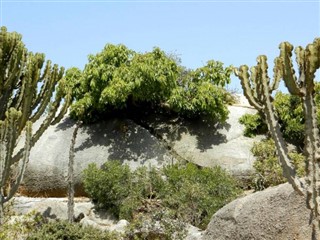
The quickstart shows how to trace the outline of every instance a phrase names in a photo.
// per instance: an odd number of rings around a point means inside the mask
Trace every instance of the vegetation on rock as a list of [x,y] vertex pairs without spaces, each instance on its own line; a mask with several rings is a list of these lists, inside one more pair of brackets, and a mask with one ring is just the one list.
[[176,164],[167,166],[160,170],[153,169],[147,170],[144,166],[131,173],[127,165],[122,165],[116,161],[109,161],[103,165],[101,169],[94,164],[90,165],[84,172],[84,183],[85,189],[97,207],[107,208],[114,213],[117,217],[129,220],[135,220],[140,213],[149,213],[156,214],[159,221],[163,218],[170,218],[194,225],[203,229],[205,228],[214,212],[235,198],[240,192],[236,185],[234,179],[218,166],[212,169],[206,168],[200,168],[190,162],[185,165]]
[[[301,100],[298,96],[292,95],[288,93],[284,93],[279,91],[275,94],[273,103],[274,111],[277,116],[277,120],[280,126],[280,131],[281,131],[286,142],[293,144],[300,149],[304,148],[304,130],[305,119],[303,111],[303,104]],[[243,116],[239,120],[245,127],[244,135],[250,137],[254,136],[258,134],[266,134],[268,129],[262,114],[260,112],[255,114],[247,114]],[[316,82],[315,87],[315,100],[317,116],[317,127],[320,128],[320,113],[319,109],[320,105],[320,84]]]
[[230,76],[232,72],[232,67],[223,68],[222,62],[209,61],[206,66],[195,70],[188,70],[178,65],[175,59],[167,55],[158,48],[154,48],[153,51],[142,54],[129,49],[123,45],[114,45],[108,44],[99,54],[89,56],[89,61],[82,72],[79,70],[74,69],[75,73],[71,79],[73,86],[73,92],[76,100],[71,109],[71,116],[86,122],[92,122],[105,117],[106,114],[113,114],[121,112],[123,115],[130,110],[138,109],[153,110],[159,113],[162,111],[175,113],[189,117],[197,117],[203,115],[208,115],[214,118],[218,121],[224,121],[228,114],[226,98],[227,93],[223,88],[226,84],[230,82]]
[[[265,139],[261,141],[254,143],[252,150],[251,150],[256,159],[253,166],[255,170],[253,181],[253,185],[256,190],[262,190],[268,187],[278,185],[282,183],[286,182],[286,180],[283,176],[281,166],[279,162],[274,142],[272,139]],[[304,156],[300,153],[294,151],[290,151],[289,154],[291,160],[297,171],[298,176],[301,177],[305,176],[305,169]]]

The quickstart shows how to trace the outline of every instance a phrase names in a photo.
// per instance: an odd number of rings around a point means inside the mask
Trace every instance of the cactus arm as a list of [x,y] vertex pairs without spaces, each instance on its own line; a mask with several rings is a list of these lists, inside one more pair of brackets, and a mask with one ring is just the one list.
[[258,68],[260,71],[261,80],[259,81],[262,88],[262,94],[264,97],[263,99],[265,117],[266,117],[268,128],[273,139],[275,143],[281,166],[283,170],[283,174],[288,181],[293,187],[300,195],[305,195],[302,183],[297,176],[294,168],[288,156],[288,150],[285,142],[280,131],[280,127],[275,114],[274,111],[271,99],[272,99],[272,92],[271,90],[273,86],[269,85],[270,80],[268,76],[268,66],[266,60],[263,56],[258,58]]
[[17,132],[18,132],[17,128],[19,119],[22,113],[18,111],[13,108],[10,108],[6,113],[6,118],[4,126],[6,129],[5,144],[6,142],[6,154],[5,159],[0,159],[5,161],[4,165],[5,163],[4,172],[2,173],[1,186],[5,184],[9,177],[10,169],[11,165],[11,158],[13,153],[17,138]]
[[[0,225],[3,217],[3,203],[9,199],[15,194],[22,179],[26,166],[31,148],[56,117],[57,110],[62,110],[58,116],[60,120],[71,102],[71,97],[66,97],[67,91],[61,92],[57,94],[48,114],[36,132],[32,134],[31,127],[31,122],[37,120],[41,116],[49,102],[56,87],[64,74],[64,70],[55,65],[52,68],[49,60],[43,70],[44,60],[44,54],[33,54],[28,52],[21,40],[21,35],[14,33],[8,33],[4,27],[0,30]],[[14,181],[8,195],[5,197],[5,188],[12,173],[12,165],[20,161],[18,175],[14,177]],[[26,142],[23,148],[14,155],[14,149],[17,145],[18,140],[24,130],[26,131]],[[38,92],[38,84],[43,82],[42,88]],[[64,106],[60,109],[60,104],[65,97]]]
[[255,97],[254,96],[254,92],[251,88],[250,82],[249,79],[250,76],[248,72],[248,66],[244,65],[242,66],[240,66],[240,68],[235,70],[235,74],[240,78],[242,87],[245,95],[251,105],[255,107],[258,111],[261,110],[262,110],[262,106],[257,102]]
[[[263,57],[258,57],[258,65],[253,68],[251,80],[254,80],[257,86],[253,86],[242,84],[245,92],[247,92],[246,96],[254,95],[251,91],[256,91],[258,97],[261,92],[261,98],[254,99],[264,108],[262,108],[271,136],[275,142],[283,173],[289,182],[298,193],[306,197],[307,203],[307,207],[311,209],[312,215],[313,237],[320,233],[320,139],[317,121],[317,116],[316,112],[317,108],[315,101],[315,73],[320,67],[320,38],[317,38],[304,49],[300,47],[295,48],[296,60],[299,71],[299,79],[297,80],[291,59],[293,47],[290,43],[286,42],[280,44],[280,56],[275,61],[273,84],[269,85],[269,79],[267,76],[267,65]],[[272,93],[277,87],[281,78],[283,79],[287,88],[292,95],[298,96],[302,99],[305,124],[305,145],[304,152],[306,163],[306,181],[304,185],[296,176],[294,168],[291,163],[285,141],[282,136],[277,118],[272,105]],[[240,80],[246,79],[244,78],[239,75]],[[250,77],[246,77],[247,82]],[[260,92],[261,88],[264,91]]]
[[44,80],[46,79],[50,76],[51,68],[51,61],[48,60],[46,63],[45,68],[42,75],[39,80],[38,82],[40,83],[43,82],[39,93],[35,99],[33,103],[33,109],[34,109],[40,104],[41,100],[42,99],[44,98],[46,91],[47,90],[48,90],[48,81]]
[[278,89],[279,85],[282,75],[282,61],[278,56],[274,61],[274,66],[273,71],[274,75],[272,76],[274,76],[273,81],[270,87],[270,91],[274,91],[274,90]]
[[14,195],[17,191],[20,184],[23,178],[27,163],[28,162],[31,148],[30,142],[31,144],[32,128],[32,122],[30,121],[28,121],[26,125],[26,136],[25,145],[24,149],[25,149],[22,160],[21,161],[21,165],[20,170],[18,174],[17,178],[13,185],[14,186],[11,186],[8,196],[7,196],[3,199],[3,203],[4,203],[10,200]]
[[297,80],[291,59],[293,47],[290,43],[286,42],[279,44],[280,54],[280,59],[281,57],[283,63],[282,66],[282,72],[283,70],[282,76],[284,80],[286,86],[291,94],[294,95],[300,96],[303,94],[297,83]]
[[65,101],[58,115],[51,121],[51,125],[54,125],[61,121],[65,114],[66,114],[69,107],[71,103],[71,96],[69,95],[67,95],[65,99]]
[[64,69],[62,67],[59,71],[59,69],[57,65],[55,65],[52,70],[52,73],[49,75],[52,77],[45,82],[49,82],[48,83],[45,90],[44,91],[45,94],[42,97],[42,99],[39,105],[40,106],[34,105],[33,108],[38,107],[37,110],[31,118],[31,121],[34,122],[38,120],[41,117],[49,103],[53,94],[55,86],[55,83],[58,83],[61,79],[63,76]]
[[12,164],[11,163],[11,158],[15,145],[17,138],[17,130],[18,120],[22,113],[12,108],[6,112],[6,118],[4,121],[0,121],[0,126],[1,128],[0,133],[1,147],[0,170],[0,185],[1,189],[4,187],[7,182],[9,178],[10,168]]
[[[39,128],[32,136],[30,145],[31,145],[32,148],[39,139],[43,133],[49,126],[55,117],[56,113],[60,106],[60,101],[61,103],[62,97],[60,96],[56,96],[56,98],[52,105],[51,110],[43,121]],[[15,163],[19,161],[23,156],[24,150],[25,150],[23,146],[12,158],[13,163]]]

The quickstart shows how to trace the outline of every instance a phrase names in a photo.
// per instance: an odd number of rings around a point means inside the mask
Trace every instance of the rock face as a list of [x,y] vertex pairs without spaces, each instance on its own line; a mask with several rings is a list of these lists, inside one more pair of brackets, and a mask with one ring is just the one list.
[[306,207],[305,199],[298,195],[288,183],[281,185],[258,192],[236,200],[227,205],[218,211],[212,218],[203,236],[203,240],[228,240],[232,239],[241,240],[291,240],[301,240],[312,239],[312,229],[309,223],[310,217],[310,211]]
[[225,124],[221,125],[213,125],[212,123],[201,120],[190,122],[185,122],[178,128],[179,134],[172,140],[172,147],[178,155],[182,156],[189,161],[196,163],[197,165],[211,167],[218,165],[226,169],[234,175],[239,176],[245,176],[251,173],[254,159],[250,151],[254,141],[257,141],[257,138],[248,138],[243,136],[244,127],[239,122],[240,117],[247,113],[254,113],[255,110],[238,106],[229,106],[229,118]]
[[[82,195],[81,180],[82,171],[91,163],[101,165],[109,160],[119,160],[134,169],[142,165],[149,166],[158,166],[181,159],[193,162],[201,166],[211,166],[219,165],[226,169],[234,175],[245,177],[251,173],[254,159],[250,151],[253,143],[256,139],[247,138],[243,136],[243,126],[239,124],[238,120],[244,113],[254,113],[255,110],[246,106],[230,106],[229,118],[225,124],[219,125],[204,120],[190,121],[184,119],[162,118],[158,116],[138,116],[137,119],[143,119],[139,122],[128,119],[110,119],[102,123],[87,125],[79,129],[75,149],[75,169],[76,195]],[[66,117],[62,122],[54,126],[49,127],[32,149],[29,161],[20,190],[22,194],[29,196],[44,196],[59,197],[66,196],[66,180],[71,139],[75,122]]]
[[[149,166],[149,164],[157,166],[169,161],[170,157],[165,148],[158,143],[157,139],[153,136],[145,129],[128,120],[113,119],[102,123],[89,125],[79,129],[75,147],[75,163],[74,167],[76,188],[76,195],[81,195],[81,173],[87,167],[89,163],[95,163],[99,166],[109,160],[118,160],[129,165],[133,169],[143,165]],[[66,196],[66,179],[68,168],[69,154],[69,150],[71,139],[75,124],[71,119],[65,118],[59,125],[49,127],[31,151],[29,163],[26,170],[20,192],[30,196],[53,196],[57,197]]]

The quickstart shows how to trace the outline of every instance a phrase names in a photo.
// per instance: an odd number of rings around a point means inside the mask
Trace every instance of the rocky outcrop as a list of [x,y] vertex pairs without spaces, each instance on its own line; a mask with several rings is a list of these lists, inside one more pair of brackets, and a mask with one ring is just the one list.
[[[83,126],[79,131],[77,136],[75,148],[75,163],[74,167],[76,190],[76,195],[82,195],[81,184],[81,179],[82,171],[87,167],[89,163],[95,163],[99,166],[109,160],[118,160],[129,165],[133,169],[143,165],[149,166],[150,165],[159,166],[171,160],[170,156],[165,148],[159,143],[157,139],[153,136],[144,128],[135,124],[130,120],[116,119],[112,119],[101,123]],[[49,127],[33,148],[31,152],[29,161],[20,190],[20,193],[31,196],[52,196],[59,197],[66,196],[66,179],[68,167],[69,149],[72,135],[75,125],[74,121],[66,117],[60,124]]]
[[[18,197],[13,198],[13,210],[17,216],[21,215],[25,215],[32,212],[36,214],[39,214],[49,220],[67,220],[67,198],[38,198]],[[76,220],[86,226],[90,225],[101,230],[115,231],[124,233],[125,227],[129,224],[126,220],[122,220],[118,221],[109,214],[105,212],[101,211],[99,212],[94,209],[94,205],[86,198],[76,198],[75,200],[74,211]]]
[[203,240],[228,240],[232,239],[239,240],[293,240],[303,240],[312,239],[312,230],[310,222],[310,210],[306,208],[305,199],[297,194],[290,185],[286,183],[281,185],[258,192],[236,200],[227,205],[214,214],[203,236]]
[[[229,118],[225,124],[221,125],[205,119],[191,121],[185,119],[154,116],[140,116],[130,119],[113,118],[99,123],[83,126],[79,129],[75,149],[75,171],[76,195],[83,195],[81,184],[82,171],[91,163],[99,165],[111,160],[119,160],[134,169],[142,165],[149,166],[158,166],[178,160],[192,161],[198,165],[212,167],[218,165],[226,169],[234,175],[245,177],[251,174],[254,159],[250,151],[253,143],[256,139],[247,138],[243,136],[243,126],[239,124],[238,120],[244,113],[254,113],[255,110],[246,106],[230,106]],[[66,179],[70,144],[75,122],[66,117],[62,122],[54,126],[49,127],[31,151],[30,158],[19,193],[31,196],[46,196],[59,197],[66,196]]]
[[[48,220],[67,220],[67,198],[40,198],[18,197],[13,198],[12,209],[15,214],[8,220],[12,223],[15,221],[23,221],[23,218],[19,218],[22,216],[30,213],[39,214]],[[126,220],[117,220],[110,214],[102,210],[99,211],[95,210],[93,205],[88,198],[85,198],[76,198],[74,208],[75,220],[84,226],[90,226],[105,231],[115,231],[119,233],[125,233],[129,224],[131,224]],[[187,224],[186,227],[186,240],[196,240],[201,238],[203,231],[191,225]],[[160,226],[159,232],[165,231]],[[156,231],[150,233],[156,234]]]

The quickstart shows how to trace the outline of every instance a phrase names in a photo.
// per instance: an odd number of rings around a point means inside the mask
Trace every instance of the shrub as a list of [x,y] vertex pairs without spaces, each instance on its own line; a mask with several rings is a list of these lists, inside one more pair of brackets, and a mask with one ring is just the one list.
[[[230,201],[234,199],[240,192],[231,176],[219,167],[211,168],[201,168],[191,163],[184,165],[178,164],[167,166],[160,170],[153,168],[149,169],[142,167],[130,174],[127,166],[122,166],[111,161],[105,164],[102,169],[97,169],[96,165],[90,165],[85,171],[84,177],[85,189],[98,206],[111,210],[117,207],[116,215],[121,218],[135,221],[137,216],[144,214],[148,215],[152,214],[158,216],[158,221],[164,219],[168,219],[168,214],[174,219],[200,227],[205,228],[214,212]],[[118,189],[119,186],[121,194],[115,194],[114,188]],[[113,204],[108,204],[111,198]],[[156,220],[155,216],[150,219]],[[124,181],[123,176],[127,179]],[[163,217],[164,212],[166,217]]]
[[78,223],[70,223],[66,221],[52,221],[41,225],[37,230],[30,233],[26,240],[55,240],[59,239],[68,240],[113,240],[120,239],[120,236],[115,233],[111,233],[106,231],[102,231],[92,227],[87,226],[85,227]]
[[[251,151],[256,158],[254,165],[255,172],[254,183],[255,190],[262,190],[270,186],[274,186],[286,182],[286,180],[283,176],[282,171],[276,152],[274,141],[271,139],[266,139],[259,142],[254,143],[254,145]],[[290,152],[289,155],[291,158],[293,164],[297,170],[298,175],[301,177],[305,175],[304,165],[304,155],[294,152]]]
[[70,109],[71,116],[86,122],[92,122],[104,119],[105,115],[114,114],[129,115],[131,111],[135,112],[136,109],[154,111],[159,113],[163,111],[188,117],[196,118],[200,115],[209,116],[219,121],[226,121],[228,114],[227,103],[225,99],[229,97],[225,92],[224,88],[226,84],[230,83],[230,76],[232,72],[232,66],[224,67],[222,62],[210,60],[204,67],[193,70],[189,70],[177,64],[176,60],[168,55],[159,48],[154,48],[151,52],[139,53],[129,49],[123,45],[117,45],[107,44],[103,50],[95,55],[90,55],[87,64],[82,72],[77,71],[69,81],[75,84],[72,89],[75,100]]
[[129,168],[127,165],[123,165],[118,161],[108,161],[100,169],[94,164],[89,164],[87,169],[84,170],[84,186],[85,190],[92,199],[97,205],[98,208],[103,208],[110,209],[113,214],[119,216],[120,209],[122,202],[128,196],[130,191],[131,177],[131,173]]
[[262,118],[260,114],[256,113],[257,114],[244,114],[241,118],[240,116],[239,122],[245,126],[244,135],[245,136],[249,137],[253,137],[257,135],[258,134],[265,134],[267,131],[267,127]]
[[229,175],[220,167],[208,168],[206,167],[202,168],[188,162],[186,165],[181,165],[177,164],[165,167],[164,172],[168,183],[167,192],[165,200],[167,206],[174,211],[174,214],[183,221],[204,229],[210,221],[210,219],[215,212],[229,202],[236,198],[240,192],[233,178]]

